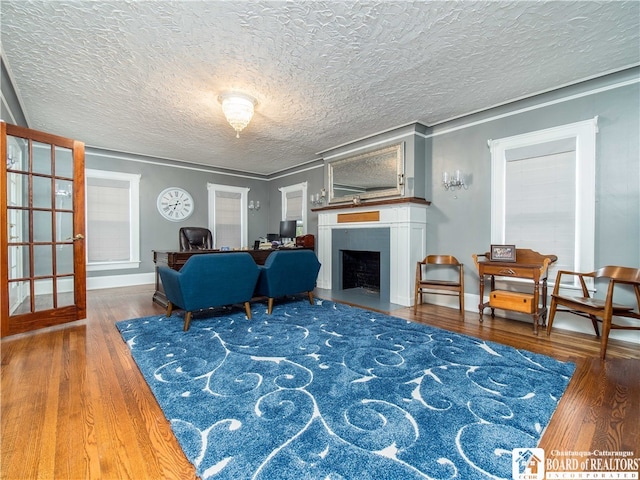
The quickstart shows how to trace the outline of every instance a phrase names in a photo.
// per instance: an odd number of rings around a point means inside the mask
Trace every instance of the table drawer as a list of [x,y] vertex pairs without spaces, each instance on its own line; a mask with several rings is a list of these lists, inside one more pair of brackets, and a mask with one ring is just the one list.
[[481,272],[486,275],[491,275],[508,277],[527,278],[531,279],[535,278],[535,274],[534,269],[530,268],[523,267],[519,267],[515,265],[511,266],[506,266],[485,265]]
[[497,308],[504,309],[526,313],[532,313],[535,311],[534,300],[534,295],[525,293],[499,290],[495,290],[490,293],[489,304],[491,308]]

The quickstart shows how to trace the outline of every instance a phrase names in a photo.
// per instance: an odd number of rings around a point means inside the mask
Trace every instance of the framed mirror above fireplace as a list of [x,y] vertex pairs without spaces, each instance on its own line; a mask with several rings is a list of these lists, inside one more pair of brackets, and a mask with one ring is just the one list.
[[404,178],[404,141],[396,144],[373,150],[364,153],[335,160],[328,163],[329,192],[329,203],[358,202],[368,199],[384,197],[399,197],[403,196]]

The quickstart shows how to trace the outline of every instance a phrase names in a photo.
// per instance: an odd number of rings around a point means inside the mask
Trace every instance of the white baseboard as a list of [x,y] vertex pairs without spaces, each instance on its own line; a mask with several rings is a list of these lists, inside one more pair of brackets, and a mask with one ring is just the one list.
[[152,273],[146,273],[123,275],[118,275],[94,277],[87,277],[87,290],[92,290],[140,285],[155,284],[155,273],[151,272]]
[[[591,322],[586,319],[568,313],[558,312],[554,320],[553,329],[565,330],[593,335],[595,335]],[[424,294],[424,301],[436,305],[458,309],[458,301],[457,297],[453,297],[441,295],[434,295]],[[608,338],[630,342],[636,344],[640,344],[640,330],[612,330]],[[473,294],[465,294],[465,311],[478,314],[479,295]],[[497,317],[508,318],[519,321],[527,322],[531,322],[531,316],[512,312],[506,312],[502,310],[496,309],[495,313]],[[486,308],[484,317],[487,318],[489,310]],[[625,319],[621,319],[616,323],[623,324]]]
[[[92,290],[150,284],[155,284],[155,273],[149,273],[95,277],[87,277],[87,289]],[[554,329],[558,329],[590,334],[595,334],[590,322],[582,318],[570,314],[558,312],[554,321]],[[458,301],[457,297],[424,294],[424,298],[427,303],[458,309]],[[640,344],[640,330],[612,330],[609,338]],[[473,294],[465,294],[465,311],[478,314],[479,295]],[[531,316],[512,312],[508,312],[508,318],[518,321],[531,322]],[[507,313],[496,308],[496,316],[503,318],[507,317]]]

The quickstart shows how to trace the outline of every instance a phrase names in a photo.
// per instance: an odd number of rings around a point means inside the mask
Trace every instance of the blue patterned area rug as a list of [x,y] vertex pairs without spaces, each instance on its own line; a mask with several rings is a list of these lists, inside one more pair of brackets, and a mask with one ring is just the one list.
[[240,309],[196,315],[188,332],[182,332],[183,318],[156,316],[118,322],[117,326],[160,405],[186,455],[201,478],[240,479],[472,479],[512,478],[512,449],[536,447],[576,367],[572,364],[560,362],[548,357],[349,306],[317,299],[314,306],[308,300],[277,303],[271,316],[266,315],[266,306],[253,304],[253,320],[248,320]]

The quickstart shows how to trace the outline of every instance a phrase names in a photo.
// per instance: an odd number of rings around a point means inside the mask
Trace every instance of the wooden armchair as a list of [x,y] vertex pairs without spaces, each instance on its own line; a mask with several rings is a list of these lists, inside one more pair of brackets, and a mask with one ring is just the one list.
[[[556,311],[567,312],[590,319],[593,325],[596,335],[601,338],[600,356],[604,360],[606,352],[609,334],[611,329],[640,330],[640,326],[613,324],[613,317],[628,317],[640,320],[640,269],[616,266],[605,266],[594,272],[584,273],[565,271],[558,271],[551,302],[549,319],[547,327],[547,336],[550,334]],[[559,291],[562,276],[571,275],[578,276],[582,290],[582,297],[560,295]],[[628,285],[632,287],[635,293],[637,306],[622,305],[613,302],[614,291],[615,285]],[[585,278],[592,278],[596,281],[601,280],[608,281],[608,288],[605,299],[597,299],[590,296],[586,285]],[[599,331],[598,322],[602,322],[602,335]]]
[[[430,255],[418,263],[417,261],[415,283],[414,313],[416,313],[418,303],[422,303],[422,295],[427,293],[436,294],[458,296],[460,313],[464,314],[464,266],[454,256],[448,255]],[[437,266],[446,266],[451,267],[457,270],[457,280],[450,280],[434,278],[432,274]]]

